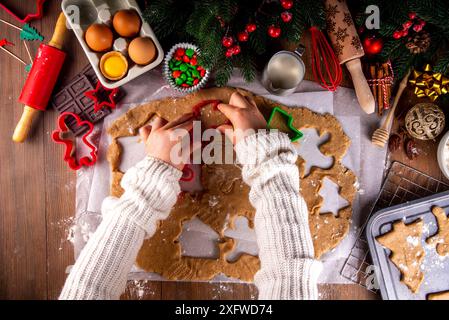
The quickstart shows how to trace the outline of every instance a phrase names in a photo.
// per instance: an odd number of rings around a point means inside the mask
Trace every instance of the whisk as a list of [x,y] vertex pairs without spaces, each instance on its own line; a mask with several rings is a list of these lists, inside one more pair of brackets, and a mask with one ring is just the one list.
[[342,69],[338,59],[336,56],[334,51],[324,35],[317,27],[313,26],[310,29],[311,34],[312,52],[311,58],[312,62],[312,69],[315,80],[318,83],[324,88],[330,91],[335,91],[341,83],[342,79]]

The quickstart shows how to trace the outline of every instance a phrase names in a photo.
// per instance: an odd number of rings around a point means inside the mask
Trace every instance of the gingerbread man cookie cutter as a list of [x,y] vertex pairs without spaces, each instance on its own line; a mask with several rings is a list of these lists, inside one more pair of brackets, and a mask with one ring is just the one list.
[[[57,143],[65,145],[65,150],[63,160],[68,163],[69,168],[75,171],[79,170],[84,166],[92,166],[96,163],[97,159],[97,147],[90,142],[89,139],[94,129],[94,125],[88,121],[84,121],[76,114],[69,112],[65,112],[60,115],[58,119],[58,129],[52,132],[52,140]],[[88,126],[88,131],[82,135],[82,141],[83,143],[90,151],[88,156],[83,156],[78,160],[76,156],[76,149],[75,145],[74,140],[70,138],[66,138],[65,135],[70,131],[65,120],[70,117],[74,118],[78,126]]]

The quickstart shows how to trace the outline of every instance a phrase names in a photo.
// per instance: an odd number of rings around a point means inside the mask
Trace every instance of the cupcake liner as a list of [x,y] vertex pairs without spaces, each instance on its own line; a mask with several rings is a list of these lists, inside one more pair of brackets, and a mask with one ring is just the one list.
[[200,51],[197,46],[190,43],[179,43],[174,45],[166,55],[164,62],[163,73],[164,77],[169,85],[174,89],[180,92],[188,94],[199,90],[204,88],[209,78],[210,74],[209,70],[205,69],[206,71],[205,75],[197,85],[187,88],[181,87],[177,85],[171,76],[171,71],[169,67],[169,61],[172,59],[175,52],[178,48],[189,49],[193,49],[199,56]]

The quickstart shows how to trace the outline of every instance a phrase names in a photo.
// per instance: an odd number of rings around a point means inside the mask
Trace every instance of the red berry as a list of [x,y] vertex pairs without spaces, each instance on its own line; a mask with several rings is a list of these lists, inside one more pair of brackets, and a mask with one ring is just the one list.
[[235,45],[234,47],[233,45],[232,51],[234,55],[236,55],[240,54],[241,50],[241,49],[239,45]]
[[416,32],[418,32],[422,31],[423,27],[421,24],[417,24],[413,26],[413,30]]
[[185,49],[183,48],[178,48],[175,53],[175,54],[177,57],[181,57],[184,56],[185,52]]
[[280,2],[282,7],[287,10],[291,9],[293,6],[293,0],[281,0]]
[[223,37],[222,41],[222,45],[227,48],[231,47],[233,45],[233,41],[232,37]]
[[192,57],[192,59],[190,59],[190,63],[192,66],[196,66],[197,64],[197,58],[196,57]]
[[393,34],[393,38],[396,39],[400,39],[402,36],[401,31],[395,31]]
[[185,83],[184,83],[180,86],[187,88],[189,87],[189,85]]
[[411,20],[415,19],[417,16],[418,15],[414,12],[410,12],[408,15]]
[[419,21],[419,25],[423,27],[427,24],[426,23],[424,20],[420,19]]
[[193,85],[197,85],[199,83],[199,79],[194,79],[193,84]]
[[177,56],[176,55],[175,60],[181,61],[179,60],[182,60],[182,56]]
[[183,60],[185,63],[189,63],[190,62],[190,58],[189,57],[185,55],[184,57],[183,55]]
[[290,22],[293,16],[292,13],[288,12],[289,11],[285,11],[281,13],[281,19],[286,23]]
[[413,22],[409,20],[410,21],[405,22],[403,25],[403,30],[406,30],[410,28],[413,24]]
[[233,50],[234,49],[230,48],[226,51],[225,56],[228,58],[232,57],[234,53],[233,54]]
[[406,37],[408,34],[408,30],[402,30],[401,32],[400,30],[401,36],[402,37]]
[[246,30],[249,34],[250,33],[254,32],[257,28],[256,24],[252,23],[249,23],[248,25],[247,23]]
[[174,70],[172,74],[173,78],[177,78],[181,76],[182,72],[179,70]]
[[201,68],[200,75],[202,77],[204,77],[206,73],[206,70],[202,69]]
[[247,31],[243,31],[238,33],[237,37],[240,42],[244,42],[248,41],[249,37],[249,35]]
[[278,38],[281,34],[281,30],[280,28],[273,25],[271,25],[270,27],[269,25],[268,32],[269,36],[273,38]]

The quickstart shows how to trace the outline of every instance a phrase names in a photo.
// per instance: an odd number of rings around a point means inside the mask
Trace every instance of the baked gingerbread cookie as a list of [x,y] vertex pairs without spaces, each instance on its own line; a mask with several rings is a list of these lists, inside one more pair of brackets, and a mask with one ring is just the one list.
[[421,243],[421,239],[423,231],[423,219],[419,219],[409,224],[405,224],[402,220],[393,223],[392,230],[383,235],[377,237],[376,240],[383,246],[391,251],[390,259],[401,272],[401,280],[413,293],[417,293],[425,275],[421,270],[421,266],[424,259],[425,253]]
[[[233,228],[235,219],[240,216],[246,217],[252,229],[255,210],[248,201],[249,188],[242,180],[240,166],[225,164],[203,164],[201,172],[201,179],[204,190],[197,194],[182,193],[167,219],[160,222],[155,234],[145,241],[137,257],[137,265],[146,271],[158,273],[167,279],[192,280],[209,280],[221,273],[227,276],[247,281],[252,281],[255,273],[260,269],[259,257],[244,254],[230,263],[226,257],[235,249],[236,243],[223,235],[226,228]],[[298,129],[313,128],[321,136],[329,133],[329,139],[319,146],[321,152],[326,156],[333,157],[334,163],[329,169],[313,167],[308,175],[304,174],[305,160],[299,157],[297,162],[301,178],[300,189],[309,208],[309,223],[317,258],[336,247],[348,233],[351,221],[352,207],[356,191],[356,177],[352,171],[342,165],[341,161],[347,152],[350,145],[350,140],[335,117],[329,114],[318,114],[304,107],[290,108],[253,94],[245,90],[227,87],[207,89],[179,98],[169,98],[151,102],[134,108],[115,121],[107,131],[112,140],[108,152],[108,159],[111,170],[111,195],[118,197],[123,193],[120,183],[123,174],[120,170],[122,148],[119,138],[137,135],[139,128],[146,125],[156,114],[170,122],[183,114],[192,112],[193,107],[210,100],[219,100],[228,104],[231,95],[236,91],[253,98],[263,115],[268,119],[274,107],[280,107],[292,115],[294,119],[293,125]],[[183,223],[196,217],[215,230],[219,236],[219,256],[215,259],[195,258],[182,256],[179,240],[182,230]],[[325,177],[338,184],[340,194],[349,204],[340,210],[337,214],[320,212],[324,199],[319,195]],[[201,109],[200,116],[203,128],[214,128],[229,121],[225,116],[213,108],[212,104]],[[272,127],[282,126],[273,122]]]
[[436,246],[437,253],[441,256],[445,256],[449,255],[449,219],[444,210],[437,206],[432,207],[432,212],[436,218],[438,226],[438,233],[433,236],[428,238],[426,241],[429,245]]

